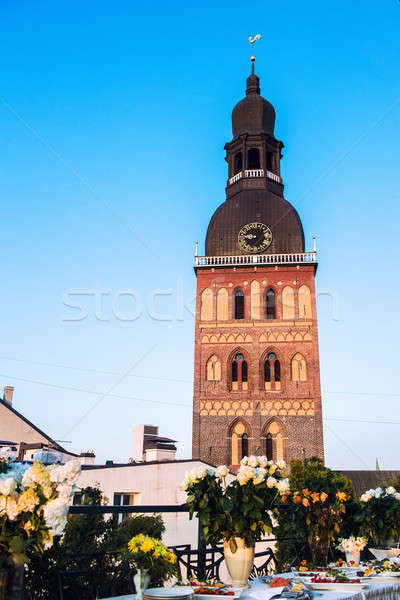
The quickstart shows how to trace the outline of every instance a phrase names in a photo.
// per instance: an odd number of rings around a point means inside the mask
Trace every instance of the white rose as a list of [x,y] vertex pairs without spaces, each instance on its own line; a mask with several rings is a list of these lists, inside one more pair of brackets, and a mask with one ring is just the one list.
[[261,483],[265,480],[266,474],[267,473],[265,469],[261,467],[257,470],[256,475],[253,482],[255,486]]
[[254,456],[250,456],[248,459],[247,463],[249,466],[254,468],[258,466],[258,461],[256,457]]
[[0,494],[2,494],[5,496],[9,496],[14,490],[16,486],[16,483],[14,477],[10,476],[7,474],[2,474],[4,475],[0,475]]
[[388,486],[390,487],[386,488],[386,492],[388,495],[392,495],[396,493],[396,489],[392,486]]
[[277,481],[277,479],[271,476],[269,476],[266,483],[268,488],[272,488],[276,487]]
[[290,487],[289,480],[287,479],[283,479],[279,481],[278,480],[277,486],[276,486],[278,490],[282,495],[287,493],[289,491]]
[[207,469],[204,467],[199,467],[196,472],[197,479],[201,480],[202,479],[206,477],[207,473]]
[[360,500],[365,503],[369,502],[371,500],[371,496],[369,492],[366,492],[361,495]]
[[381,494],[382,496],[383,490],[381,487],[379,487],[374,490],[374,494],[375,498],[380,498]]
[[259,456],[258,458],[258,462],[260,466],[261,467],[265,468],[268,464],[268,460],[266,456]]
[[227,476],[229,472],[229,469],[224,465],[220,465],[216,470],[216,475],[218,478],[222,478]]
[[248,457],[246,456],[242,458],[240,462],[240,465],[245,466],[243,465],[247,465]]
[[237,480],[241,486],[245,485],[249,480],[245,473],[242,471],[243,472],[239,472],[237,476]]
[[285,469],[286,467],[286,463],[283,459],[277,461],[277,467],[281,470]]
[[395,499],[400,501],[400,493],[398,492],[397,491],[394,495]]
[[187,491],[188,489],[188,482],[187,480],[183,480],[180,485],[179,488],[182,491]]
[[6,510],[6,514],[8,518],[12,521],[18,516],[19,512],[20,512],[18,508],[16,499],[13,497],[9,497],[7,500]]
[[192,483],[196,483],[198,481],[197,478],[197,471],[194,467],[193,469],[191,469],[189,476]]

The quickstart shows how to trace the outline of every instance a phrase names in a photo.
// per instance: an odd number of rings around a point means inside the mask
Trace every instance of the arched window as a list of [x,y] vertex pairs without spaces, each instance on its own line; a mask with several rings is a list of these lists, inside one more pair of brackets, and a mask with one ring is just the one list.
[[248,443],[248,435],[245,433],[243,433],[241,440],[241,449],[242,459],[244,456],[248,456],[249,452],[248,451],[249,446]]
[[276,306],[275,293],[271,288],[267,290],[266,295],[266,316],[267,320],[272,320],[276,318]]
[[281,390],[281,367],[280,362],[274,352],[269,352],[264,363],[264,384],[265,390]]
[[292,360],[291,366],[292,376],[292,381],[307,381],[307,369],[306,362],[304,358],[300,353],[296,353]]
[[235,154],[234,159],[234,175],[242,171],[243,167],[243,157],[242,152],[239,152]]
[[213,320],[213,291],[209,288],[204,289],[201,294],[200,318],[203,321]]
[[226,288],[220,288],[217,293],[217,321],[225,320],[229,320],[229,308],[228,310],[229,299],[228,292]]
[[267,170],[272,172],[274,171],[273,154],[272,152],[267,150],[266,155],[266,168]]
[[247,363],[244,359],[244,355],[239,352],[234,355],[232,362],[231,368],[232,378],[232,391],[246,391],[248,388],[248,367]]
[[281,297],[282,299],[282,319],[295,319],[294,289],[289,286],[285,286],[282,291]]
[[268,460],[273,460],[273,441],[271,433],[267,433],[266,438],[266,449],[265,454]]
[[247,169],[251,170],[254,169],[260,169],[260,156],[259,149],[257,148],[250,148],[248,152],[248,160]]
[[221,363],[216,355],[212,355],[207,362],[206,373],[206,377],[208,381],[221,381]]
[[307,285],[303,285],[299,287],[298,295],[299,315],[299,319],[312,319],[311,298],[311,294],[310,290]]
[[244,294],[242,290],[241,289],[237,289],[234,294],[234,318],[237,319],[244,319]]
[[231,447],[231,452],[230,461],[231,465],[235,466],[239,465],[242,458],[249,455],[249,444],[250,430],[249,426],[241,421],[237,421],[230,429]]
[[269,461],[270,460],[276,461],[284,459],[284,430],[282,425],[278,421],[273,420],[266,426],[264,430],[265,434],[265,439],[266,455]]

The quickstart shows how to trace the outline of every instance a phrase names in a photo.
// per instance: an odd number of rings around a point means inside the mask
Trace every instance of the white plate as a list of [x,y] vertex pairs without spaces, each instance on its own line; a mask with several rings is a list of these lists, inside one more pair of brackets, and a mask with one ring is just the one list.
[[333,591],[352,591],[352,590],[356,591],[364,589],[368,584],[359,582],[361,583],[312,583],[308,584],[312,589],[316,591],[320,590]]
[[144,596],[154,598],[158,598],[167,599],[172,598],[192,596],[194,591],[193,587],[189,586],[175,586],[173,587],[169,587],[151,588],[144,590]]
[[392,548],[388,550],[372,548],[369,548],[369,551],[374,555],[377,560],[381,561],[390,558],[396,557],[400,555],[400,549],[396,548]]
[[194,600],[233,600],[239,596],[242,590],[239,592],[232,590],[230,590],[234,592],[234,595],[226,595],[220,594],[216,595],[200,594],[194,594]]

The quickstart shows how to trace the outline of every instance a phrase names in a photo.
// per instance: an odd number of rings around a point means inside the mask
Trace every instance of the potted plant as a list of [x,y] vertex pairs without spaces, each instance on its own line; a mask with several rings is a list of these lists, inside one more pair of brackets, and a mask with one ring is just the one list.
[[358,566],[360,562],[360,553],[365,547],[367,543],[367,539],[363,537],[356,537],[352,535],[348,538],[339,538],[339,544],[335,547],[346,555],[346,561],[348,565]]
[[360,524],[360,528],[363,533],[374,540],[375,548],[369,548],[376,558],[380,560],[400,554],[400,550],[393,548],[399,538],[400,532],[400,494],[392,485],[384,489],[380,487],[368,490],[360,496],[359,511],[355,518]]
[[286,518],[291,519],[294,524],[298,522],[304,522],[307,528],[308,535],[307,535],[313,563],[318,566],[326,566],[327,562],[330,543],[340,531],[340,527],[346,510],[345,505],[347,498],[347,493],[340,491],[327,493],[323,491],[319,492],[311,491],[306,488],[301,491],[297,491],[285,495],[281,500],[281,505],[278,512]]
[[171,551],[158,539],[139,534],[131,538],[128,544],[129,552],[124,555],[124,558],[132,562],[136,569],[134,580],[136,591],[136,598],[140,600],[143,596],[143,592],[148,586],[151,581],[163,581],[169,579],[172,575],[176,574],[176,566],[177,558],[175,554]]
[[289,482],[281,473],[286,466],[283,460],[275,464],[264,456],[243,458],[237,475],[230,474],[227,466],[220,466],[215,470],[201,467],[186,474],[180,488],[188,493],[186,502],[191,519],[195,513],[202,526],[202,534],[205,542],[214,546],[223,541],[225,558],[228,570],[235,585],[247,587],[247,581],[253,565],[255,542],[261,540],[264,535],[272,531],[272,511],[277,504],[279,498],[289,492]]
[[37,461],[32,464],[14,462],[3,448],[0,460],[0,600],[17,597],[15,586],[18,582],[24,565],[28,560],[26,552],[29,547],[40,553],[53,545],[53,536],[62,534],[66,523],[66,519],[74,486],[80,470],[80,463],[72,460],[64,465],[45,466]]

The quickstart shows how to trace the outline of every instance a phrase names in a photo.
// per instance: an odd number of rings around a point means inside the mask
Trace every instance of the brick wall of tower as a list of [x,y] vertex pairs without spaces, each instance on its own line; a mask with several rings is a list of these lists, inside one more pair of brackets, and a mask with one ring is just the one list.
[[[193,419],[193,456],[215,464],[231,464],[230,430],[234,422],[240,420],[247,425],[249,433],[249,454],[265,453],[265,429],[271,421],[276,421],[284,434],[284,459],[288,461],[305,456],[324,456],[321,403],[317,321],[315,295],[315,274],[313,265],[285,266],[274,266],[211,268],[198,268],[197,273],[197,289],[195,343],[195,365]],[[263,357],[267,351],[275,352],[281,364],[281,391],[267,391],[264,386]],[[231,376],[231,361],[233,354],[239,350],[248,362],[248,391],[232,391]],[[291,360],[296,353],[300,353],[306,361],[307,381],[291,381]],[[305,284],[311,291],[311,317],[305,318],[298,312],[298,289]],[[216,304],[217,291],[222,288],[228,290],[229,306],[228,319],[217,321]],[[293,289],[295,313],[293,318],[283,320],[282,291],[287,285]],[[206,363],[214,353],[221,362],[221,381],[206,381]],[[233,320],[234,290],[240,287],[245,293],[245,319]],[[265,310],[265,292],[270,287],[275,290],[277,305],[277,319],[267,321]],[[250,290],[252,281],[258,281],[260,289],[260,318],[254,319],[250,311]],[[206,288],[212,290],[213,298],[212,317],[201,321],[201,294]]]

